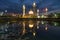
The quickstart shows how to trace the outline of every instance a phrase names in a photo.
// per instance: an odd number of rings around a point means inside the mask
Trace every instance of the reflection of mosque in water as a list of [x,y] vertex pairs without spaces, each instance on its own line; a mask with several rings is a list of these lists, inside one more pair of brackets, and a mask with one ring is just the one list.
[[30,21],[25,21],[13,22],[7,22],[2,29],[6,30],[4,31],[5,33],[2,38],[4,37],[6,40],[6,38],[11,39],[9,38],[14,39],[20,38],[23,39],[24,37],[24,40],[27,36],[28,38],[26,39],[30,39],[32,36],[32,38],[36,37],[37,33],[37,30],[43,30],[47,31],[48,29],[48,24],[47,23],[49,22],[43,21],[36,21],[28,20]]

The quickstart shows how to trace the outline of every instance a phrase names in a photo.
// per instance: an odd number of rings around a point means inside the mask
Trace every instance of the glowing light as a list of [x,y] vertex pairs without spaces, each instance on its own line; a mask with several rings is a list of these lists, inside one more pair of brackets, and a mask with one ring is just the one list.
[[25,14],[25,5],[23,5],[23,17]]
[[23,9],[25,9],[25,5],[23,5]]
[[44,16],[44,18],[47,18],[47,16]]
[[12,16],[17,16],[14,14],[12,14]]
[[39,29],[39,25],[40,21],[37,21],[37,29]]
[[54,25],[57,26],[57,24],[58,23],[54,22]]
[[54,14],[55,18],[57,18],[57,16],[58,15]]
[[48,27],[45,27],[45,30],[48,30]]
[[40,18],[39,13],[39,9],[37,9],[37,18]]
[[56,13],[55,16],[57,16]]
[[4,11],[7,12],[7,10]]
[[39,26],[37,26],[37,29],[39,29]]
[[48,9],[48,8],[46,8],[45,10],[47,13]]
[[35,1],[33,4],[33,7],[37,6],[36,5]]
[[37,9],[37,12],[39,12],[39,9]]
[[40,16],[37,17],[40,18]]
[[41,21],[42,24],[45,24],[43,23],[45,22]]
[[29,14],[33,14],[33,11],[31,10],[30,9]]
[[23,34],[25,34],[25,28],[23,31]]
[[42,15],[41,18],[44,18],[44,15]]
[[37,34],[34,32],[33,35],[34,36]]
[[29,24],[29,27],[32,28],[33,28],[34,25],[33,24]]
[[4,12],[2,12],[1,11],[0,16],[2,16]]
[[25,29],[25,22],[23,22],[23,33],[24,35],[26,30]]

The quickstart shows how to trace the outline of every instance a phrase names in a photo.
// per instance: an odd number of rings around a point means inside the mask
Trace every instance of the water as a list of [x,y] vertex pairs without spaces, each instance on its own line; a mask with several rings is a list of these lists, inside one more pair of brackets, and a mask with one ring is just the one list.
[[14,21],[10,22],[0,23],[0,40],[59,40],[60,38],[60,22],[46,21],[36,21],[31,20],[27,21]]

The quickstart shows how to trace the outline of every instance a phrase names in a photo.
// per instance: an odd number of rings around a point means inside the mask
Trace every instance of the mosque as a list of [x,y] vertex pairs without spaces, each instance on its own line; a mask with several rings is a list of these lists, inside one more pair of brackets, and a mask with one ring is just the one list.
[[[33,2],[33,6],[32,4],[33,8],[34,9],[29,9],[31,10],[27,13],[29,14],[26,14],[26,8],[24,4],[23,6],[23,16],[21,17],[26,18],[40,18],[39,9],[36,8],[36,2]],[[40,17],[45,17],[47,14],[48,9],[46,7],[45,9],[46,13],[45,13]]]

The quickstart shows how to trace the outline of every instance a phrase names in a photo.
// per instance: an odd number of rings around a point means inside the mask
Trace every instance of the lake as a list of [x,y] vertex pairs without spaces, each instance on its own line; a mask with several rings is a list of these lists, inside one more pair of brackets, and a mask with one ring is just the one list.
[[23,21],[14,21],[10,22],[12,21],[9,22],[9,21],[2,23],[0,23],[0,39],[3,40],[60,40],[60,22],[56,21],[40,21],[30,20],[26,21],[27,20]]

